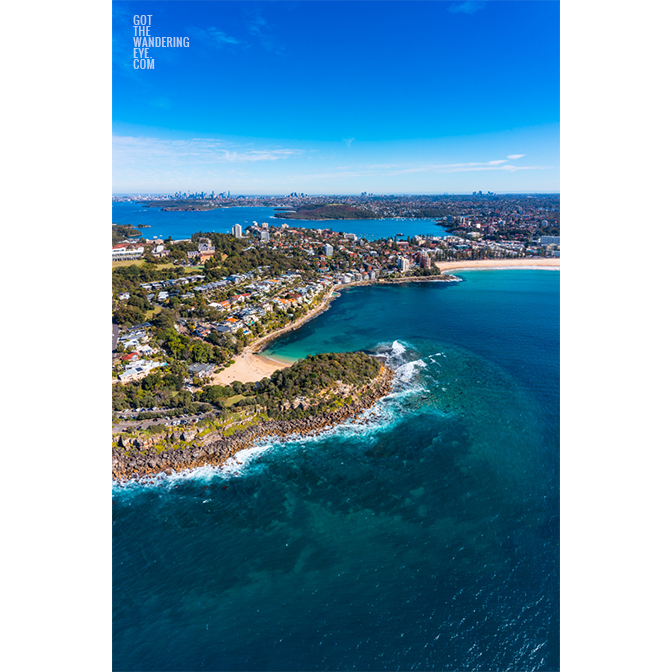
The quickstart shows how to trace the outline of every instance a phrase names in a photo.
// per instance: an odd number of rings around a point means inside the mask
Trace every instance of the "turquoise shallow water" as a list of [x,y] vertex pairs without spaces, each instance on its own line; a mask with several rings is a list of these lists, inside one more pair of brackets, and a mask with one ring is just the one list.
[[326,313],[271,346],[267,353],[293,358],[320,351],[363,349],[379,352],[396,371],[394,392],[359,419],[314,438],[260,445],[224,469],[205,469],[113,491],[114,651],[115,670],[380,670],[384,669],[557,670],[559,666],[559,272],[518,270],[463,272],[464,283],[353,288],[343,292]]

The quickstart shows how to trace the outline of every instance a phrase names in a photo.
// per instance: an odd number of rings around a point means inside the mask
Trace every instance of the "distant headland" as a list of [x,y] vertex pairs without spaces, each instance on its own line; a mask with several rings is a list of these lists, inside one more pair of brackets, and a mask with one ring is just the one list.
[[299,206],[295,211],[290,211],[280,208],[276,209],[276,213],[275,218],[279,216],[284,219],[299,220],[345,220],[368,219],[380,219],[381,216],[368,209],[351,205],[339,203],[323,204],[307,204]]

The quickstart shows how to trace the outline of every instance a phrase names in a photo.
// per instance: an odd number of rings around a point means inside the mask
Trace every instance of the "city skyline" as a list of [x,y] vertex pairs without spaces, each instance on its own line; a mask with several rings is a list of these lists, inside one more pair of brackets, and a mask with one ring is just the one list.
[[[236,194],[358,194],[364,191],[375,194],[510,193],[559,193],[559,2],[297,2],[113,3],[113,192],[117,194],[224,190]],[[156,67],[152,70],[133,69],[133,15],[152,14],[152,36],[189,36],[190,48],[148,49]]]

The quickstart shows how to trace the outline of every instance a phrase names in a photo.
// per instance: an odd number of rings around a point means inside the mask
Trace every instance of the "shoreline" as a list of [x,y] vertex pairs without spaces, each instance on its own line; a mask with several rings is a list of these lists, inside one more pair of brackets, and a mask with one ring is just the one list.
[[213,384],[227,385],[237,380],[241,382],[257,382],[265,377],[269,377],[276,371],[291,366],[291,364],[272,359],[261,354],[268,344],[282,335],[298,328],[321,313],[328,309],[330,302],[337,297],[333,288],[326,298],[319,304],[298,320],[270,333],[260,337],[244,348],[243,352],[235,357],[232,365],[213,377]]
[[259,338],[244,348],[243,352],[234,358],[234,363],[212,377],[212,384],[217,384],[225,386],[237,381],[243,383],[260,381],[265,377],[269,377],[276,371],[289,367],[292,363],[282,362],[263,355],[264,349],[272,342],[284,334],[297,329],[327,310],[332,300],[338,298],[341,290],[351,287],[357,287],[377,285],[391,285],[412,282],[454,282],[460,280],[450,275],[407,277],[388,279],[367,280],[334,286],[322,302],[297,321]]
[[[114,449],[112,457],[112,470],[113,482],[122,484],[162,473],[170,474],[205,466],[221,466],[237,453],[251,446],[259,440],[273,437],[283,439],[293,436],[309,436],[341,424],[368,409],[390,393],[395,372],[382,364],[379,375],[363,388],[363,394],[357,401],[338,410],[294,420],[267,420],[228,436],[211,433],[194,442],[195,436],[187,437],[182,433],[178,443],[158,453],[152,452],[152,448],[162,437],[148,437],[144,441],[130,440],[132,445],[124,445],[122,437]],[[131,449],[131,455],[125,455],[123,451]]]
[[491,269],[495,270],[524,269],[533,269],[544,268],[556,270],[560,269],[560,258],[545,258],[541,259],[527,258],[519,259],[514,259],[465,260],[461,261],[444,261],[434,262],[441,272],[456,270],[484,270]]
[[319,305],[312,309],[300,319],[266,335],[260,337],[244,348],[243,352],[235,357],[233,364],[213,376],[213,384],[227,385],[236,381],[244,383],[249,382],[257,382],[266,377],[270,377],[274,372],[288,367],[293,364],[272,359],[261,354],[265,346],[285,333],[295,330],[327,309],[332,299],[336,298],[333,288],[330,293]]
[[242,383],[257,382],[279,370],[289,367],[293,363],[281,361],[262,355],[270,343],[286,333],[296,330],[328,309],[332,300],[338,298],[340,292],[348,288],[379,285],[394,285],[412,282],[455,282],[461,280],[452,274],[442,275],[448,271],[465,270],[492,270],[535,269],[560,270],[560,262],[559,258],[545,259],[508,259],[486,260],[469,260],[450,262],[435,262],[442,274],[437,276],[414,276],[386,279],[366,280],[333,286],[330,292],[319,304],[298,320],[259,338],[244,348],[243,352],[235,357],[233,364],[213,376],[212,383],[225,386],[237,381]]

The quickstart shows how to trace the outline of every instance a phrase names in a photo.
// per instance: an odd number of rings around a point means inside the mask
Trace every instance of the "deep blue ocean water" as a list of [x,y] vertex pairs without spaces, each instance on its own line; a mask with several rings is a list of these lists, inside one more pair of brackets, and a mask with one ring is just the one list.
[[316,437],[278,443],[269,441],[240,455],[227,467],[161,478],[150,484],[113,488],[113,653],[115,670],[559,670],[559,275],[558,271],[501,270],[460,272],[463,283],[349,288],[318,318],[273,344],[266,354],[293,359],[310,353],[362,349],[380,352],[396,371],[393,393],[359,419]]
[[368,240],[391,237],[400,232],[403,236],[428,235],[440,236],[447,235],[446,231],[435,223],[435,219],[407,219],[300,221],[273,217],[275,210],[271,207],[241,207],[225,208],[201,212],[162,212],[160,208],[143,207],[142,203],[124,202],[112,202],[112,222],[118,224],[146,224],[152,228],[140,230],[145,238],[166,238],[171,235],[173,239],[189,238],[196,231],[230,233],[234,224],[239,223],[244,229],[255,221],[259,223],[266,222],[271,226],[279,226],[286,222],[290,227],[299,226],[305,228],[322,229],[326,228],[345,233],[353,233]]

